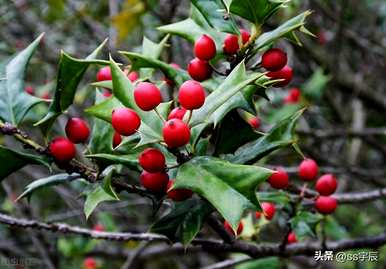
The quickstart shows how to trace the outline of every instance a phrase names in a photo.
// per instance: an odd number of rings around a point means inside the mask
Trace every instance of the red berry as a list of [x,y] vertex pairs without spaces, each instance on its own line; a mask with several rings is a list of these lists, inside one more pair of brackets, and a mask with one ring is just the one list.
[[322,214],[330,214],[334,212],[337,206],[337,200],[334,198],[330,196],[320,196],[316,199],[315,203],[315,207],[318,212]]
[[49,146],[49,150],[52,155],[56,161],[61,162],[67,162],[74,158],[76,154],[76,150],[75,146],[72,142],[67,139],[63,137],[57,137],[52,140]]
[[97,81],[101,81],[112,80],[111,70],[109,66],[106,66],[102,68],[98,71],[97,76]]
[[315,188],[319,193],[321,195],[327,196],[333,194],[335,191],[337,187],[337,181],[334,175],[330,174],[327,174],[322,176],[317,180]]
[[293,75],[293,71],[291,67],[287,66],[286,66],[281,69],[281,70],[273,72],[272,71],[267,73],[267,76],[271,78],[272,79],[280,79],[283,81],[278,82],[273,85],[275,87],[283,87],[289,84],[292,79]]
[[297,238],[295,233],[294,232],[290,232],[287,237],[287,243],[290,244],[295,243],[297,242]]
[[105,227],[101,224],[95,224],[93,228],[93,230],[100,232],[101,232],[105,231]]
[[185,108],[179,107],[177,107],[173,109],[170,113],[168,117],[168,120],[173,119],[178,119],[182,120],[187,110]]
[[[230,234],[234,235],[234,232],[230,224],[226,221],[224,221],[224,227]],[[237,229],[237,235],[240,235],[242,233],[243,229],[243,223],[241,220],[240,222]]]
[[154,173],[150,173],[146,171],[143,171],[140,176],[140,180],[143,187],[152,192],[161,193],[165,192],[169,179],[169,178],[167,174],[163,172]]
[[253,117],[248,120],[248,122],[252,128],[257,129],[259,128],[261,123],[260,118],[256,116],[257,117]]
[[328,41],[326,34],[326,33],[322,30],[318,32],[317,35],[317,40],[320,45],[325,45]]
[[79,118],[73,118],[69,119],[65,127],[65,131],[68,139],[72,142],[76,144],[81,143],[85,143],[88,138],[90,133],[90,129],[85,121]]
[[243,44],[245,44],[249,41],[250,37],[250,33],[246,30],[244,29],[240,29],[240,31],[242,39]]
[[149,111],[155,108],[161,103],[161,99],[162,99],[160,90],[154,84],[147,82],[140,82],[134,90],[134,98],[136,103],[141,109],[145,111]]
[[137,72],[133,71],[131,72],[127,75],[128,79],[132,82],[135,82],[137,79],[138,81],[139,75]]
[[300,89],[298,88],[294,88],[290,89],[289,93],[285,99],[284,98],[284,102],[285,104],[298,103],[300,99],[301,93]]
[[168,190],[173,187],[174,181],[175,180],[169,180],[168,184],[167,185],[167,194],[168,198],[173,200],[176,201],[183,201],[190,198],[193,194],[193,193],[191,190],[187,189],[178,189]]
[[231,55],[236,54],[239,49],[238,36],[233,34],[227,34],[224,40],[223,49],[224,53],[229,54]]
[[163,138],[168,147],[173,148],[175,148],[180,147],[189,143],[190,137],[190,130],[187,124],[181,120],[177,119],[171,119],[166,122],[163,128]]
[[271,220],[274,216],[276,211],[276,208],[274,204],[272,203],[267,202],[263,202],[261,205],[261,206],[263,210],[264,215],[267,220]]
[[97,264],[94,258],[89,257],[85,259],[83,263],[83,267],[86,269],[95,269],[97,268]]
[[211,77],[212,71],[212,69],[208,62],[206,61],[201,60],[197,58],[193,58],[195,59],[191,60],[188,66],[188,72],[189,74],[194,80],[199,81],[203,81]]
[[289,184],[289,177],[286,171],[282,168],[277,168],[275,172],[269,177],[268,181],[272,188],[278,189],[282,189],[286,188]]
[[112,96],[112,92],[110,90],[106,89],[104,89],[102,95],[103,93],[103,96],[107,98]]
[[113,140],[113,148],[116,148],[122,141],[121,135],[119,133],[115,132],[114,131]]
[[50,94],[49,92],[44,92],[46,93],[42,93],[44,94],[40,97],[43,99],[47,100],[51,99]]
[[34,95],[34,90],[32,86],[26,86],[25,88],[25,92],[31,95]]
[[205,100],[205,91],[204,89],[199,82],[191,80],[184,82],[181,86],[179,90],[179,96],[178,94],[179,101],[182,107],[188,110],[198,109],[199,108],[204,104]]
[[139,128],[141,123],[141,119],[140,118],[136,112],[128,108],[117,108],[119,109],[115,109],[112,113],[112,125],[116,132],[117,132],[121,135],[128,136],[134,134],[138,128]]
[[315,179],[318,173],[319,169],[318,165],[317,164],[314,160],[310,159],[306,159],[302,161],[298,168],[298,173],[299,177],[305,181],[311,181]]
[[261,63],[264,68],[270,71],[278,71],[282,69],[287,63],[287,54],[283,51],[280,49],[274,48],[265,52],[262,56],[262,58]]
[[148,148],[143,151],[139,156],[139,162],[142,168],[147,171],[151,173],[161,172],[165,167],[165,158],[162,152],[157,149],[153,148]]
[[202,60],[207,61],[208,61],[215,57],[216,53],[216,47],[215,43],[211,37],[207,35],[202,35],[195,43],[194,48],[194,52],[196,57]]
[[256,219],[259,219],[260,218],[262,213],[258,211],[256,211],[255,214]]

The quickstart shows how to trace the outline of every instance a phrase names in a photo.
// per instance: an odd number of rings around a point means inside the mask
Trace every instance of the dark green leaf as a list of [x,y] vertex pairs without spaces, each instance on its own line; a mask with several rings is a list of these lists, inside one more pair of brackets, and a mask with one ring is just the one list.
[[[239,34],[239,30],[234,20],[227,14],[225,4],[220,0],[192,0],[191,2],[202,15],[210,26],[216,29],[221,32],[226,32],[235,34]],[[224,15],[228,17],[228,19],[224,19]]]
[[90,64],[108,64],[108,62],[95,59],[106,42],[105,40],[96,50],[85,59],[76,59],[63,52],[61,54],[54,98],[45,117],[35,124],[37,126],[41,126],[44,133],[47,134],[57,117],[61,115],[73,102],[77,87]]
[[[15,56],[5,67],[5,75],[5,79],[0,80],[0,117],[3,121],[11,123],[14,125],[18,125],[23,119],[29,110],[35,105],[43,101],[43,100],[33,96],[25,92],[24,80],[27,67],[30,60],[44,34],[42,34],[26,48]],[[0,72],[0,73],[4,73],[4,71]]]
[[271,170],[255,166],[233,164],[216,158],[208,157],[196,157],[181,166],[178,170],[176,180],[173,189],[184,188],[190,189],[207,199],[236,230],[243,213],[246,209],[259,210],[260,206],[256,194],[256,189],[260,183],[264,182],[272,173]]
[[258,192],[257,194],[261,202],[262,201],[267,202],[271,202],[277,204],[288,204],[290,201],[290,197],[286,192],[282,191],[277,191],[275,192]]
[[138,160],[137,160],[139,153],[136,153],[124,155],[117,155],[102,153],[98,153],[100,154],[92,154],[86,155],[86,157],[92,159],[96,160],[100,163],[102,163],[105,165],[122,164],[126,166],[135,170],[138,170]]
[[206,29],[199,25],[193,20],[193,19],[189,18],[182,21],[167,25],[156,28],[164,33],[167,33],[179,36],[193,43],[200,37],[205,34],[210,35],[214,40],[216,44],[217,51],[222,51],[222,45],[225,35],[224,33],[220,33],[213,29]]
[[205,220],[213,210],[213,208],[206,201],[190,199],[185,201],[175,204],[170,213],[164,216],[152,225],[151,232],[162,234],[166,236],[173,241],[181,241],[184,245],[188,245],[195,237],[201,229],[202,226]]
[[267,32],[258,37],[256,41],[256,50],[258,50],[271,45],[272,43],[276,41],[282,37],[286,37],[290,33],[295,30],[299,30],[303,32],[307,32],[304,27],[305,23],[306,17],[310,15],[311,13],[310,11],[306,11],[287,21],[275,29],[269,32]]
[[320,68],[318,68],[313,74],[302,86],[302,92],[305,97],[310,100],[320,100],[322,97],[327,84],[330,81],[331,77],[323,73],[325,72]]
[[175,82],[178,87],[185,81],[191,79],[187,72],[181,69],[177,69],[166,63],[157,59],[150,58],[138,53],[130,52],[120,52],[124,55],[131,61],[133,69],[148,68],[155,68],[160,70],[164,73],[166,77]]
[[292,115],[297,111],[303,107],[301,104],[285,104],[285,105],[277,109],[270,111],[266,118],[266,122],[273,124],[274,124],[288,117],[288,115]]
[[0,181],[9,175],[18,170],[29,164],[43,165],[50,168],[48,161],[44,158],[40,156],[25,153],[16,151],[0,146],[0,161],[1,165],[0,172]]
[[84,206],[84,212],[87,219],[98,205],[100,203],[105,201],[120,200],[114,196],[106,192],[102,186],[97,184],[96,188],[91,191],[92,192],[87,193],[87,197]]
[[68,182],[69,182],[81,177],[78,175],[70,175],[63,173],[64,174],[59,174],[36,180],[26,186],[23,193],[16,199],[19,200],[25,197],[29,198],[32,194],[34,192],[42,188],[44,188],[55,185],[62,184]]
[[261,25],[272,15],[287,2],[290,0],[232,0],[230,7],[230,12],[250,21],[255,24]]
[[282,265],[279,258],[277,257],[271,257],[267,258],[262,258],[250,261],[236,266],[235,268],[238,269],[268,269],[266,268],[273,269],[278,269],[282,268]]
[[[157,43],[154,42],[145,37],[144,37],[142,45],[142,55],[148,58],[153,59],[158,59],[160,56],[164,48],[169,37],[168,34],[161,42]],[[152,75],[154,70],[153,68],[142,68],[140,71],[140,75],[141,79],[147,79],[151,78]]]
[[295,217],[290,220],[292,230],[294,231],[299,238],[303,238],[307,236],[315,236],[316,232],[316,225],[322,220],[322,216],[319,214],[315,214],[308,212],[303,211],[298,213]]
[[289,117],[283,120],[278,123],[271,129],[269,133],[265,135],[254,141],[248,143],[238,149],[233,155],[231,154],[225,156],[225,159],[231,162],[236,163],[251,163],[254,161],[258,160],[272,152],[276,150],[281,148],[286,147],[296,142],[293,136],[295,126],[299,117],[301,116],[304,110],[304,109],[298,111]]

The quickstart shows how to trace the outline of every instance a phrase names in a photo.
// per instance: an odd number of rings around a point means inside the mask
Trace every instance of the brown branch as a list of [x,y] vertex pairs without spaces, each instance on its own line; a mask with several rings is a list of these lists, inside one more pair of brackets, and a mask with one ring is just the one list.
[[[192,241],[192,245],[200,246],[203,250],[208,251],[237,252],[246,254],[252,257],[284,256],[283,257],[298,255],[314,255],[315,251],[321,250],[320,242],[313,242],[297,243],[289,245],[283,252],[279,244],[254,244],[245,242],[237,241],[231,244],[226,244],[219,240],[203,239],[196,239]],[[58,233],[79,235],[96,239],[116,241],[127,241],[131,240],[138,241],[146,241],[169,242],[166,236],[149,233],[124,233],[100,232],[83,228],[60,223],[45,223],[34,220],[22,219],[18,219],[4,214],[0,214],[0,223],[16,227],[25,228],[31,228],[49,231]],[[386,243],[386,232],[377,236],[373,236],[344,240],[330,242],[326,242],[326,249],[334,251],[363,248],[378,248]]]

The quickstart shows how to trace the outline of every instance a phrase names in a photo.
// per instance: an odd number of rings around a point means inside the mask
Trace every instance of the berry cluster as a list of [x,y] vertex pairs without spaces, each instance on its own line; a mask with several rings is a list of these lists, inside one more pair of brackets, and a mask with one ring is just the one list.
[[65,127],[65,131],[67,138],[63,137],[57,137],[53,139],[50,143],[49,147],[49,151],[56,161],[60,163],[67,162],[71,160],[75,157],[76,153],[76,148],[74,144],[78,144],[86,142],[90,134],[90,130],[87,123],[83,119],[79,118],[70,118],[67,122]]
[[[334,193],[337,187],[337,181],[334,175],[330,174],[323,175],[316,181],[315,188],[319,194],[315,200],[315,209],[322,214],[330,214],[334,212],[337,206],[337,200],[329,195]],[[316,179],[319,171],[319,167],[315,161],[311,159],[304,159],[300,164],[298,168],[298,174],[299,178],[306,182],[310,182]],[[286,189],[289,185],[289,175],[284,169],[280,167],[274,170],[276,171],[269,177],[268,182],[273,189]],[[256,219],[260,219],[263,215],[268,222],[273,219],[276,212],[276,208],[275,204],[268,202],[263,202],[261,205],[262,211],[256,211],[255,214]],[[287,237],[287,243],[289,244],[297,242],[296,234],[291,231]],[[224,221],[224,228],[230,232],[228,233],[235,234],[228,222]],[[241,221],[237,232],[237,236],[241,233],[243,228],[243,224]]]
[[[178,99],[180,106],[173,109],[168,116],[167,120],[164,124],[162,129],[163,141],[169,149],[179,148],[189,143],[190,139],[190,128],[188,124],[192,111],[201,108],[205,102],[206,94],[204,88],[198,81],[192,80],[187,80],[180,86],[178,94]],[[163,193],[167,192],[169,198],[176,201],[182,201],[192,196],[192,191],[184,189],[173,189],[173,180],[169,180],[167,172],[166,161],[164,154],[159,150],[155,148],[148,148],[141,153],[138,159],[143,171],[140,176],[140,181],[143,187],[149,191],[155,193]],[[122,140],[122,136],[130,136],[138,132],[141,125],[141,119],[137,112],[133,109],[127,108],[118,108],[112,111],[111,123],[114,130],[113,147],[118,147]],[[146,111],[156,110],[157,106],[162,102],[162,95],[160,90],[154,83],[141,81],[136,83],[134,90],[134,100],[139,109]],[[197,56],[203,59],[208,59],[216,53],[215,46],[213,51],[201,51],[200,46],[205,46],[210,45],[210,39],[205,37],[198,43],[196,48]],[[97,77],[97,81],[112,80],[111,72],[109,67],[105,67],[99,70]],[[132,72],[128,74],[130,81],[137,81],[139,78],[137,73]],[[164,80],[169,84],[173,83],[165,77]],[[189,118],[183,120],[189,110]],[[174,68],[178,69],[179,65],[171,64]]]

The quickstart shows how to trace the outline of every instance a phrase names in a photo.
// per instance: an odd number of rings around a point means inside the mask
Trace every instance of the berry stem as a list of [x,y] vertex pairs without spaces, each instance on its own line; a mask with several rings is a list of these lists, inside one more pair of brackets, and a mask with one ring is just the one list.
[[300,197],[300,199],[303,199],[305,192],[306,189],[308,184],[309,183],[305,182],[301,190]]
[[154,107],[154,110],[157,115],[162,121],[164,124],[166,121],[163,117],[159,112],[156,107],[155,109]]
[[186,123],[187,124],[189,125],[189,123],[192,117],[193,110],[189,110],[188,115],[188,117]]

